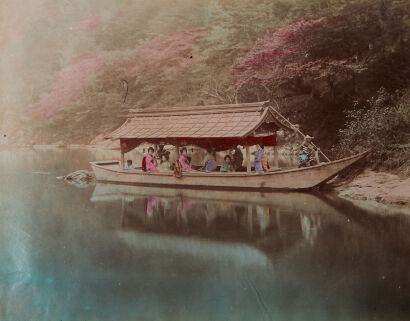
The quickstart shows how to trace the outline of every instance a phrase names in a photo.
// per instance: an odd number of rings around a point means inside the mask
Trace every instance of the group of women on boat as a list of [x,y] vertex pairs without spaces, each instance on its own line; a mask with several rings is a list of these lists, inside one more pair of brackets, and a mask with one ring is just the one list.
[[[174,171],[178,177],[182,172],[189,172],[202,171],[209,173],[219,171],[223,173],[239,171],[245,170],[242,165],[243,161],[243,153],[237,145],[233,148],[224,156],[222,164],[218,165],[216,159],[216,152],[215,148],[208,148],[204,159],[201,166],[195,166],[195,169],[191,164],[191,159],[188,155],[186,146],[180,149],[179,157],[173,164],[169,160],[170,152],[164,150],[164,146],[160,145],[156,152],[153,147],[149,147],[147,153],[143,159],[142,166],[143,171],[151,172]],[[318,149],[312,143],[313,137],[307,135],[302,143],[299,147],[298,155],[299,167],[306,167],[319,164],[318,155]],[[258,144],[254,153],[254,168],[256,173],[261,174],[270,170],[268,161],[264,151],[264,145]],[[128,160],[124,170],[135,170],[131,160]]]
[[[243,161],[243,157],[242,153],[237,146],[231,150],[228,154],[224,156],[223,162],[220,167],[219,172],[231,172],[240,170]],[[218,170],[218,165],[216,161],[216,152],[214,148],[209,148],[203,162],[201,170],[203,170],[208,173],[213,172]]]
[[[216,159],[216,150],[212,148],[207,149],[207,153],[203,161],[202,166],[197,166],[194,169],[191,163],[191,159],[188,155],[186,146],[180,149],[179,157],[176,162],[172,164],[169,160],[170,151],[165,151],[162,146],[156,153],[153,147],[149,147],[147,152],[142,161],[142,170],[149,172],[158,172],[174,170],[177,176],[184,172],[191,172],[202,171],[209,173],[218,171],[224,173],[239,171],[244,170],[242,165],[243,161],[243,153],[237,145],[229,151],[229,153],[224,156],[222,164],[218,166]],[[257,151],[254,152],[255,158],[254,164],[255,170],[258,174],[262,174],[270,169],[266,158],[263,145],[257,145]],[[131,160],[127,160],[127,164],[122,168],[125,170],[135,170]]]

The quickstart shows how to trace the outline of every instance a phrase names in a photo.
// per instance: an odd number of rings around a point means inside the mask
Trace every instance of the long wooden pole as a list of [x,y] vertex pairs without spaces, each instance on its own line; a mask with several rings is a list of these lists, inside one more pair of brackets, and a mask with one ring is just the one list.
[[[305,135],[294,125],[286,118],[276,110],[277,109],[272,108],[273,111],[284,120],[286,121],[288,125],[292,128],[298,133],[305,139],[306,135]],[[312,141],[311,143],[312,145],[319,150],[319,152],[323,155],[325,159],[329,162],[331,161]],[[275,103],[277,104],[276,101]]]

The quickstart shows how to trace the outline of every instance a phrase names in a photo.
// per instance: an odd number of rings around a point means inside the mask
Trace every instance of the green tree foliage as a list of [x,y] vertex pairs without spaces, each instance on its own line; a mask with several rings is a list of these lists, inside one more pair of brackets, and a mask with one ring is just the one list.
[[355,152],[362,151],[367,149],[371,150],[370,164],[377,169],[394,170],[406,175],[410,175],[410,91],[398,92],[389,95],[383,87],[378,92],[376,96],[372,97],[363,103],[355,102],[353,108],[347,111],[347,121],[345,127],[339,131],[340,142],[332,149],[337,156],[345,156]]

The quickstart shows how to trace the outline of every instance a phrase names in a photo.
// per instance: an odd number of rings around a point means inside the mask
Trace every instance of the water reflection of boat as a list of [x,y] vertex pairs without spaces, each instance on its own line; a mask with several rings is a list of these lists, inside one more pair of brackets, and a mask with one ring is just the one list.
[[331,223],[339,224],[346,219],[331,206],[314,195],[303,193],[268,193],[232,191],[228,193],[223,191],[213,191],[201,192],[190,190],[178,190],[165,188],[143,187],[97,183],[91,199],[94,202],[117,202],[121,209],[122,230],[149,233],[197,237],[221,241],[238,242],[244,241],[263,248],[277,251],[298,242],[313,245],[323,225]]
[[283,193],[276,192],[272,193],[245,191],[220,191],[216,190],[202,191],[186,189],[176,189],[172,188],[122,185],[97,183],[90,201],[110,201],[117,200],[132,201],[136,199],[146,199],[154,196],[165,200],[169,200],[179,198],[187,198],[193,200],[197,203],[222,202],[226,204],[232,203],[244,205],[266,205],[279,208],[286,212],[296,212],[301,211],[305,212],[326,213],[330,211],[336,211],[329,204],[314,194],[293,192]]

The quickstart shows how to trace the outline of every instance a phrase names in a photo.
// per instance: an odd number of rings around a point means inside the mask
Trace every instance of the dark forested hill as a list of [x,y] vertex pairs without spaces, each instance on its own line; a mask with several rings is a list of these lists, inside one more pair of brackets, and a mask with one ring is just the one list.
[[[344,127],[346,119],[345,111],[374,95],[383,86],[389,93],[408,87],[410,78],[409,61],[409,5],[407,0],[189,0],[112,1],[104,0],[76,1],[60,1],[36,0],[41,8],[22,30],[13,29],[12,21],[7,25],[8,6],[3,4],[2,14],[11,37],[1,44],[2,72],[1,86],[3,131],[9,131],[11,139],[33,143],[45,143],[58,141],[87,143],[97,135],[112,130],[124,120],[124,113],[128,108],[175,105],[192,105],[256,101],[269,99],[277,102],[284,113],[328,147],[336,143],[338,130]],[[20,14],[31,17],[27,9]]]

